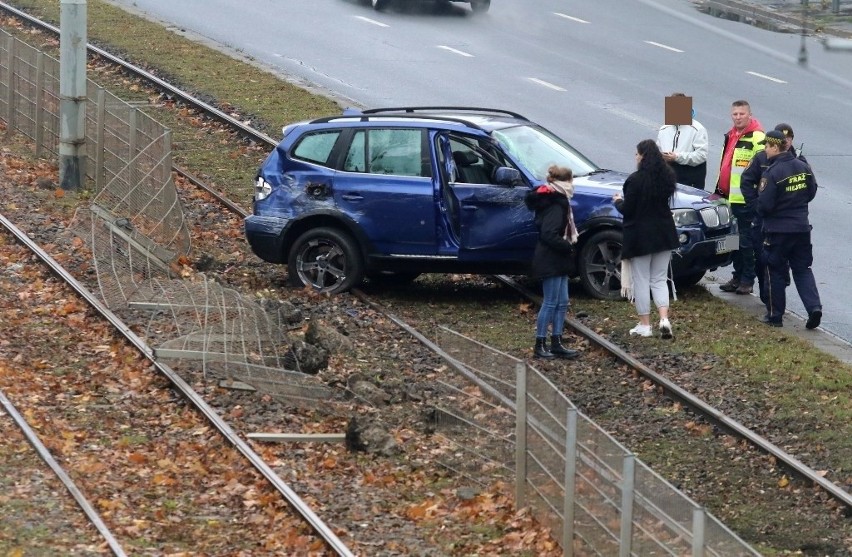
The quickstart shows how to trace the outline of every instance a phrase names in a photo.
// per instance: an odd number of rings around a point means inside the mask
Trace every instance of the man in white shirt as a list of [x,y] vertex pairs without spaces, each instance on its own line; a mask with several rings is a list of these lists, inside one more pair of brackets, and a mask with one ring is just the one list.
[[[664,158],[675,171],[679,183],[688,185],[700,189],[704,189],[707,169],[706,165],[708,153],[708,135],[706,130],[700,122],[692,118],[690,124],[675,125],[669,124],[662,126],[659,130],[656,143],[662,152]],[[671,97],[686,97],[685,93],[673,93]],[[690,111],[694,114],[694,110]]]

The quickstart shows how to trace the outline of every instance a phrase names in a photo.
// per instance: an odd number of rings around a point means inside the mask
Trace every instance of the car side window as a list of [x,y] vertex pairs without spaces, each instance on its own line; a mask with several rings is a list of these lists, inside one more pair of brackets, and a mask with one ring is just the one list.
[[328,131],[306,134],[293,149],[292,156],[297,159],[300,159],[327,166],[330,155],[340,134],[339,130]]
[[356,132],[354,135],[344,161],[343,170],[350,172],[366,172],[367,167],[366,162],[366,152],[365,148],[366,142],[366,132],[362,130]]
[[[353,140],[346,158],[344,170],[357,171],[358,161],[366,160],[366,172],[371,173],[404,176],[423,176],[424,169],[422,152],[423,148],[423,132],[419,129],[371,129],[357,132]],[[366,157],[361,156],[362,152],[366,153]],[[350,166],[350,158],[353,162]]]
[[503,163],[502,156],[498,159],[494,155],[489,159],[483,156],[483,147],[476,139],[464,137],[450,136],[450,144],[455,170],[452,182],[478,184],[492,184],[492,173],[498,162]]

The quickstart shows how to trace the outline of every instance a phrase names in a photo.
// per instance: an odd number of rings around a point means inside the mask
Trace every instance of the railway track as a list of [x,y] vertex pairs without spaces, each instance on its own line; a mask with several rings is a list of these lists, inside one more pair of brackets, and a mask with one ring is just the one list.
[[[612,381],[632,384],[635,389],[649,382],[670,397],[678,401],[697,417],[697,421],[708,424],[711,428],[730,433],[749,443],[750,447],[769,457],[781,467],[820,489],[838,504],[848,509],[852,506],[852,499],[847,491],[824,478],[824,474],[810,468],[788,453],[717,409],[704,402],[637,359],[621,347],[582,324],[580,320],[572,320],[569,325],[577,336],[585,338],[584,355],[591,367],[616,367],[623,378],[612,377]],[[96,50],[96,54],[103,56],[156,87],[168,87],[169,94],[175,94],[184,102],[222,122],[235,127],[239,133],[265,144],[274,145],[272,140],[224,114],[194,99],[190,95],[180,92],[140,69],[124,63],[108,54]],[[389,312],[399,309],[403,319],[409,318],[425,328],[436,326],[436,322],[424,319],[422,313],[410,309],[411,305],[399,302],[399,293],[392,292],[390,299],[377,292],[368,290],[368,295],[374,297],[382,304],[389,303]],[[497,314],[509,309],[520,298],[535,300],[535,296],[507,277],[496,277],[504,286],[499,288],[513,288],[513,293],[507,298],[512,301],[490,309]],[[224,205],[231,211],[243,216],[245,212],[239,205],[228,201],[225,197],[207,188]],[[175,169],[199,186],[204,187],[202,181],[192,177],[191,172]],[[38,25],[47,30],[51,28],[22,14],[33,25]],[[491,292],[491,286],[484,286],[484,292]],[[676,426],[670,425],[657,427],[670,428]],[[640,378],[634,382],[631,378]]]
[[[292,507],[295,515],[314,529],[316,539],[296,533],[297,545],[279,548],[297,551],[324,544],[337,555],[352,555],[351,551],[311,509],[182,377],[154,358],[153,350],[84,286],[9,220],[0,214],[0,225],[17,241],[63,282],[43,289],[44,299],[32,299],[24,289],[19,298],[29,303],[16,326],[36,331],[40,328],[78,327],[89,310],[112,326],[114,336],[121,336],[139,352],[125,355],[135,360],[129,376],[114,375],[107,356],[121,351],[116,338],[103,338],[103,328],[81,332],[79,358],[92,376],[73,378],[73,397],[61,392],[65,376],[53,387],[60,392],[55,408],[27,404],[25,414],[36,417],[40,430],[52,440],[51,447],[96,496],[85,498],[66,472],[42,445],[35,433],[4,395],[4,407],[61,479],[116,555],[125,555],[120,544],[95,511],[92,499],[116,502],[105,506],[110,516],[129,511],[118,522],[157,523],[155,517],[169,507],[168,500],[186,502],[188,509],[172,509],[179,513],[205,514],[208,521],[237,525],[253,518],[239,515],[247,500],[232,499],[222,480],[237,472],[246,492],[258,490],[252,497],[267,498],[275,492]],[[27,362],[26,348],[7,341],[4,352],[18,355],[23,362],[16,394],[24,400],[49,396],[37,385],[51,382],[51,373],[39,373],[37,369],[64,368],[60,362]],[[30,259],[7,241],[3,244],[11,253],[3,258],[14,263],[7,285],[22,282],[23,277],[53,283],[47,272],[32,271]],[[292,518],[282,517],[267,522],[271,532],[280,529],[300,530]],[[27,321],[27,315],[54,311],[50,323]],[[100,474],[110,479],[103,490],[88,480]],[[152,492],[137,487],[142,480],[152,479]],[[132,535],[123,536],[130,546],[141,541]],[[191,501],[209,500],[198,510]],[[111,462],[99,462],[101,452],[111,458]],[[220,478],[209,483],[201,479],[209,475]],[[224,504],[230,499],[237,509],[227,509]],[[5,295],[14,295],[15,288],[5,288]],[[229,535],[239,537],[241,525]],[[69,415],[83,417],[79,420],[70,420]],[[246,540],[247,547],[253,547],[254,541]],[[167,379],[168,383],[157,382],[159,377]],[[187,402],[194,412],[186,413]],[[182,398],[173,398],[172,389]]]

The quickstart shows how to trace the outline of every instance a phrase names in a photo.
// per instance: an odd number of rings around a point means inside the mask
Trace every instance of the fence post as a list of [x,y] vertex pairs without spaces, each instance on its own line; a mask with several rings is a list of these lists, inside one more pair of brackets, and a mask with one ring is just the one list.
[[96,95],[96,112],[95,119],[96,123],[95,138],[95,167],[94,171],[95,181],[95,192],[100,193],[105,185],[105,154],[106,150],[105,141],[106,117],[106,90],[102,87],[98,87]]
[[128,192],[133,190],[137,187],[136,178],[137,172],[136,172],[138,161],[137,145],[138,137],[137,109],[131,106],[128,116],[128,155],[127,178]]
[[6,50],[8,58],[7,63],[7,113],[6,117],[7,127],[6,132],[8,136],[14,133],[15,125],[15,69],[16,45],[17,41],[11,34],[7,39],[7,46]]
[[704,511],[705,510],[699,507],[695,507],[693,514],[693,524],[692,528],[693,532],[692,543],[692,557],[704,557],[706,516]]
[[577,417],[578,413],[576,408],[568,408],[567,412],[564,488],[562,537],[563,553],[564,557],[573,557],[574,515],[577,457]]
[[172,132],[170,129],[166,128],[163,133],[163,147],[164,151],[163,162],[163,183],[168,184],[171,178],[172,166],[172,151],[171,147],[172,143]]
[[621,521],[620,540],[620,549],[619,553],[620,557],[630,557],[632,548],[632,532],[634,493],[635,471],[635,455],[629,454],[624,457],[623,463],[622,480]]
[[35,154],[37,158],[41,156],[42,151],[44,147],[44,137],[45,85],[46,81],[45,66],[45,54],[39,50],[36,59],[35,106],[34,138],[35,144]]
[[523,508],[526,503],[525,493],[526,473],[526,462],[527,442],[526,438],[527,418],[526,396],[527,384],[527,368],[525,362],[517,362],[516,367],[516,454],[516,475],[515,498],[516,510]]

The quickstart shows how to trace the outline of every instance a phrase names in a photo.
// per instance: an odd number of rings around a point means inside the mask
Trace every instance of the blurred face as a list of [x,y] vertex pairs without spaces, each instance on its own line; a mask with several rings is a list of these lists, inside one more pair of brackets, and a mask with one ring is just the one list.
[[740,131],[746,128],[751,119],[751,112],[749,106],[732,106],[731,111],[731,116],[734,127]]
[[785,143],[788,149],[790,148],[793,142],[793,136],[791,135],[786,135],[785,133]]

